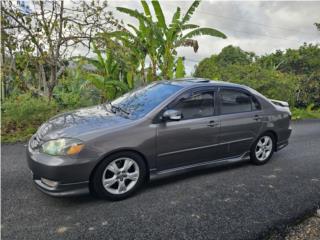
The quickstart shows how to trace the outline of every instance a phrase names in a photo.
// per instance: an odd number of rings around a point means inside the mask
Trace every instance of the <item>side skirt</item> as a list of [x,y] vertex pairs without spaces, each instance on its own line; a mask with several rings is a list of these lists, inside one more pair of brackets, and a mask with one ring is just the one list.
[[150,180],[154,180],[160,178],[166,177],[168,176],[180,174],[192,171],[193,170],[203,169],[210,168],[218,166],[227,165],[240,162],[244,162],[250,160],[250,153],[246,151],[243,155],[236,157],[220,159],[221,160],[215,160],[194,164],[185,166],[159,171],[155,169],[154,169],[150,171]]

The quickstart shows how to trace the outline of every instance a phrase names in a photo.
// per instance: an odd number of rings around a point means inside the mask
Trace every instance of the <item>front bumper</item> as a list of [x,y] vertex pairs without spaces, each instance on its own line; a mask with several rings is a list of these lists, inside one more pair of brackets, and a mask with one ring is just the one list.
[[[90,175],[97,163],[94,159],[86,158],[88,157],[82,158],[78,156],[72,157],[65,156],[61,157],[48,155],[43,153],[36,149],[32,149],[28,143],[27,152],[27,162],[33,176],[33,180],[37,188],[48,195],[55,196],[66,196],[84,194],[89,192],[89,183]],[[56,184],[51,185],[47,183],[51,181]]]
[[[41,191],[51,196],[59,197],[81,195],[89,193],[89,182],[81,182],[77,183],[65,184],[58,183],[58,185],[54,187],[52,187],[46,184],[40,179],[37,179],[33,178],[36,187]],[[35,175],[32,176],[35,177]]]

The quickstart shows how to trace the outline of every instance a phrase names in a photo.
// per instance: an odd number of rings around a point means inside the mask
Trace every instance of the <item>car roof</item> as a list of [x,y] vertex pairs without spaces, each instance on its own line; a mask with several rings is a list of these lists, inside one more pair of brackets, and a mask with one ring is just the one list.
[[188,87],[200,85],[203,86],[219,86],[234,87],[238,87],[244,89],[249,90],[249,88],[243,85],[227,82],[216,80],[211,80],[203,78],[198,78],[193,77],[189,78],[181,78],[170,80],[163,80],[162,82],[180,86],[183,87]]

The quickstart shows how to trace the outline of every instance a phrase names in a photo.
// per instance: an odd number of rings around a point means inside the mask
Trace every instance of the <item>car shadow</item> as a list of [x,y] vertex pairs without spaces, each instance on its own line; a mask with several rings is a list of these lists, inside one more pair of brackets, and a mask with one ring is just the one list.
[[228,165],[211,167],[200,169],[192,170],[181,173],[175,174],[168,176],[162,177],[158,179],[151,180],[140,192],[146,191],[147,190],[151,188],[157,188],[166,185],[174,184],[181,181],[188,179],[196,178],[204,175],[208,175],[221,172],[225,172],[229,171],[246,166],[250,165],[248,161],[244,161],[246,162],[240,162],[229,164]]
[[[250,166],[250,163],[248,161],[242,162],[234,163],[222,166],[217,166],[208,168],[192,170],[182,173],[172,175],[163,177],[149,181],[149,182],[133,196],[128,199],[121,201],[126,201],[131,199],[131,200],[147,191],[151,189],[155,189],[167,185],[175,184],[178,182],[186,180],[186,179],[195,178],[205,175],[213,174],[221,172],[227,172],[239,168],[246,166]],[[75,204],[80,205],[84,205],[92,203],[106,203],[111,201],[104,200],[91,195],[88,192],[88,194],[75,196],[61,197],[54,198],[61,200],[62,205]],[[48,196],[49,199],[53,197]]]

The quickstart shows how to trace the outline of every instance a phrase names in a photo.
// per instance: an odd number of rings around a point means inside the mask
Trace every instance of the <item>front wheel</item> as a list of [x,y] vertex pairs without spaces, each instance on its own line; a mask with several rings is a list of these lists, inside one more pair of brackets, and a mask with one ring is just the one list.
[[115,154],[105,159],[97,168],[94,172],[90,184],[91,191],[93,191],[94,195],[111,200],[120,200],[128,197],[132,195],[142,184],[146,178],[146,168],[142,157],[135,153],[131,152],[124,152]]
[[271,158],[273,154],[275,147],[275,143],[274,136],[270,133],[266,133],[262,135],[258,138],[258,139],[253,145],[251,149],[251,154],[250,152],[252,162],[257,165],[261,165],[267,163]]

